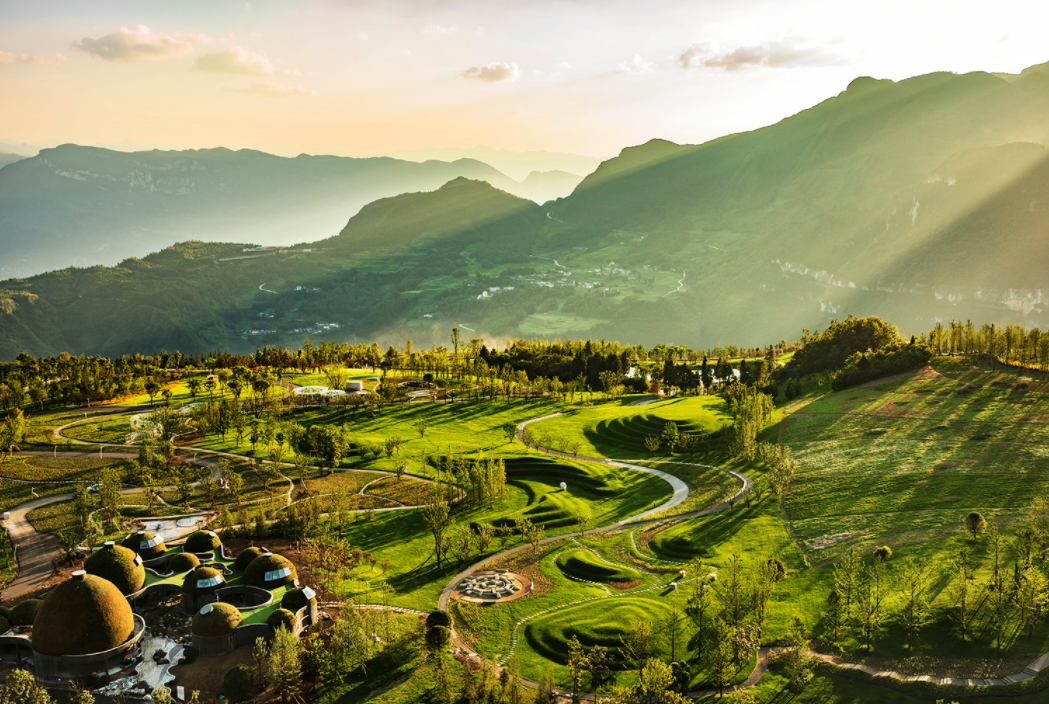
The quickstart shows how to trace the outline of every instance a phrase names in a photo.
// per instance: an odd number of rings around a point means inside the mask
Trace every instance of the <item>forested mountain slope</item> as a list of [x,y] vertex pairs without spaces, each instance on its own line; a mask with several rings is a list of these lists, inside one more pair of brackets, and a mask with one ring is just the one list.
[[[716,342],[759,344],[826,326],[835,316],[876,314],[896,321],[902,334],[927,329],[937,319],[1022,320],[1031,326],[1048,324],[1042,273],[1049,249],[1049,71],[1035,66],[1019,76],[932,74],[898,82],[859,78],[841,94],[775,125],[693,146],[654,140],[606,161],[567,197],[538,206],[476,181],[458,179],[435,191],[387,198],[364,207],[336,237],[286,251],[206,253],[203,245],[189,245],[111,270],[74,270],[2,283],[0,356],[29,351],[113,352],[166,346],[187,351],[212,346],[248,347],[315,336],[445,343],[448,329],[459,324],[472,335],[577,336],[709,346]],[[107,317],[96,310],[118,290],[136,293],[122,316]],[[276,199],[259,208],[275,219],[283,205]],[[101,333],[93,322],[103,319],[119,329]],[[92,301],[73,300],[89,286]],[[0,171],[24,168],[27,159]]]
[[475,160],[411,162],[388,158],[357,159],[329,156],[280,157],[256,151],[219,149],[127,153],[98,148],[64,144],[0,170],[0,277],[23,276],[72,265],[114,264],[128,257],[139,257],[183,240],[252,242],[267,245],[290,245],[330,236],[364,205],[377,199],[406,192],[435,189],[457,176],[485,180],[498,187],[528,195],[565,195],[578,181],[566,184],[555,175],[529,184],[513,181],[488,165]]

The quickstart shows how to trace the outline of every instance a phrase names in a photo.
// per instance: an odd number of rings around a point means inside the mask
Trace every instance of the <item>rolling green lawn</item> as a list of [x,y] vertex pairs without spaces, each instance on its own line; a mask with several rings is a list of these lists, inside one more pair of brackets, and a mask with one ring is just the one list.
[[[580,442],[579,454],[584,456],[623,459],[650,457],[651,453],[643,445],[645,437],[650,435],[659,436],[667,422],[676,422],[680,433],[705,434],[718,430],[731,422],[724,400],[716,395],[661,400],[641,406],[628,405],[636,398],[627,397],[617,402],[582,408],[569,414],[534,423],[529,426],[537,439],[548,437],[553,440],[564,438],[570,442]],[[661,455],[657,455],[655,459],[667,459]]]
[[[470,402],[398,404],[382,407],[374,417],[363,411],[354,412],[348,408],[333,406],[328,408],[296,412],[293,419],[307,428],[316,425],[344,425],[355,443],[380,443],[394,435],[404,440],[398,453],[391,461],[383,458],[368,464],[359,462],[356,457],[347,458],[342,465],[362,468],[392,470],[407,459],[411,460],[409,472],[418,473],[423,470],[420,460],[424,455],[449,452],[498,451],[520,449],[518,441],[508,442],[501,428],[507,423],[515,423],[558,410],[565,405],[544,401],[515,399],[508,405],[505,400]],[[252,448],[246,440],[238,447],[234,433],[229,433],[224,441],[219,435],[209,435],[195,445],[202,448],[244,453]],[[429,424],[422,438],[416,427],[422,420]]]
[[[974,510],[1007,526],[1037,497],[1049,496],[1049,398],[1041,393],[1027,394],[990,385],[1017,383],[1017,375],[975,370],[956,380],[927,369],[893,382],[821,395],[800,408],[786,419],[783,438],[799,463],[794,486],[785,503],[792,529],[811,560],[825,562],[852,546],[867,552],[877,544],[904,545],[959,533],[965,515]],[[984,384],[983,388],[967,393],[957,393],[965,380]]]
[[[520,453],[506,457],[507,493],[492,509],[478,508],[455,513],[458,525],[513,523],[517,518],[528,517],[534,524],[544,526],[547,537],[574,531],[576,512],[585,511],[591,515],[591,527],[606,525],[640,513],[651,505],[668,499],[671,494],[669,485],[660,479],[621,468],[551,458],[533,454]],[[345,535],[351,544],[373,554],[379,563],[387,562],[391,564],[388,573],[369,567],[358,573],[333,580],[330,590],[366,601],[373,597],[378,581],[384,577],[396,590],[395,604],[425,610],[432,609],[448,579],[462,568],[457,564],[445,564],[437,571],[433,553],[433,539],[420,511],[377,512],[370,520],[359,520],[346,527]],[[496,539],[487,551],[493,555],[502,548]],[[514,536],[506,546],[519,545],[522,538]],[[484,556],[474,553],[468,560],[472,563]],[[566,493],[559,488],[562,480],[570,487]]]
[[642,576],[640,572],[627,566],[609,562],[602,559],[590,550],[581,547],[563,552],[556,558],[557,566],[567,575],[594,582],[611,583],[622,583],[640,580]]

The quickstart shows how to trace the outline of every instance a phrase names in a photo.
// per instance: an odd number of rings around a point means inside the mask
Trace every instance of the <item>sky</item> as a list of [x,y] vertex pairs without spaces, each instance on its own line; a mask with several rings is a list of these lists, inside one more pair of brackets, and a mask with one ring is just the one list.
[[1049,60],[1043,29],[1049,19],[1049,4],[1042,1],[816,0],[557,0],[383,0],[204,0],[0,0],[0,140],[46,147],[69,142],[123,149],[252,148],[279,154],[376,154],[421,148],[487,146],[518,151],[541,150],[607,157],[656,137],[689,144],[768,125],[842,92],[853,78],[866,75],[897,80],[934,71],[1012,73]]

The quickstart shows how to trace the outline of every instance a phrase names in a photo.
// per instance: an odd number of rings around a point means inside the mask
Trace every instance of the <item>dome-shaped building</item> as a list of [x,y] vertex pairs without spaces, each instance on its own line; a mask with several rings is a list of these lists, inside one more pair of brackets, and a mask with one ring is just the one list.
[[183,583],[183,612],[192,613],[196,611],[203,605],[216,601],[215,591],[225,586],[225,579],[222,573],[218,569],[204,565],[199,565],[186,574]]
[[204,637],[215,637],[229,635],[240,625],[243,619],[239,610],[230,604],[221,602],[204,605],[192,618],[191,629],[192,635]]
[[113,541],[107,541],[102,549],[95,552],[85,560],[84,567],[87,573],[107,580],[112,583],[125,595],[132,594],[141,590],[145,581],[145,571],[142,557],[131,549],[121,546],[117,546]]
[[259,547],[248,547],[239,553],[233,564],[233,569],[237,571],[242,571],[246,570],[253,560],[262,555],[269,553],[267,549]]
[[200,565],[200,561],[195,555],[190,552],[185,552],[172,555],[167,562],[167,569],[174,573],[183,573],[193,569]]
[[38,677],[80,677],[95,671],[104,671],[120,663],[135,646],[144,629],[144,621],[134,615],[128,602],[114,584],[103,578],[79,570],[51,591],[40,606],[34,623],[31,640],[34,656],[35,671]]
[[287,591],[282,598],[280,604],[281,607],[290,611],[295,612],[304,607],[317,604],[316,593],[310,587],[304,587]]
[[7,618],[10,626],[28,627],[33,625],[40,608],[44,601],[40,599],[28,599],[21,602],[11,609]]
[[273,589],[277,587],[296,582],[297,576],[295,568],[292,562],[283,556],[273,553],[267,553],[256,558],[250,563],[244,573],[244,582],[249,585],[267,589]]
[[149,560],[159,557],[165,553],[167,548],[162,538],[154,533],[145,531],[140,531],[130,534],[122,543],[122,546],[135,552],[145,560]]
[[219,537],[214,531],[206,530],[202,530],[191,534],[186,540],[183,548],[184,552],[199,553],[211,552],[217,549],[221,545],[221,541]]

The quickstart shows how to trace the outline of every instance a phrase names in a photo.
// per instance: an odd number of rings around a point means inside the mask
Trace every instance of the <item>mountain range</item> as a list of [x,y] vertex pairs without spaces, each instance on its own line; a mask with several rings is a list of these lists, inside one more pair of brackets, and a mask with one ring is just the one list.
[[[897,82],[859,77],[837,96],[766,128],[689,146],[658,140],[625,149],[586,177],[570,195],[540,204],[513,195],[477,175],[459,175],[435,190],[383,198],[362,207],[337,234],[310,244],[268,249],[245,245],[188,242],[114,267],[73,268],[0,284],[0,357],[64,351],[114,353],[178,348],[185,352],[301,341],[305,337],[445,344],[451,326],[492,341],[512,336],[586,336],[709,347],[718,342],[757,345],[795,336],[803,328],[817,329],[849,313],[882,315],[906,333],[924,331],[941,319],[1049,325],[1044,269],[1049,253],[1049,73],[1043,64],[1016,75],[935,73]],[[288,203],[260,204],[273,218]],[[32,162],[28,159],[0,169],[0,174]]]
[[582,178],[559,171],[533,172],[519,183],[477,159],[413,162],[384,157],[362,159],[328,156],[281,157],[250,150],[211,149],[180,151],[126,152],[64,144],[29,157],[0,155],[0,238],[0,277],[22,277],[72,265],[114,264],[129,257],[139,257],[182,240],[235,241],[288,245],[330,236],[366,203],[399,193],[434,189],[458,176],[480,179],[520,196],[542,202],[570,193]]

